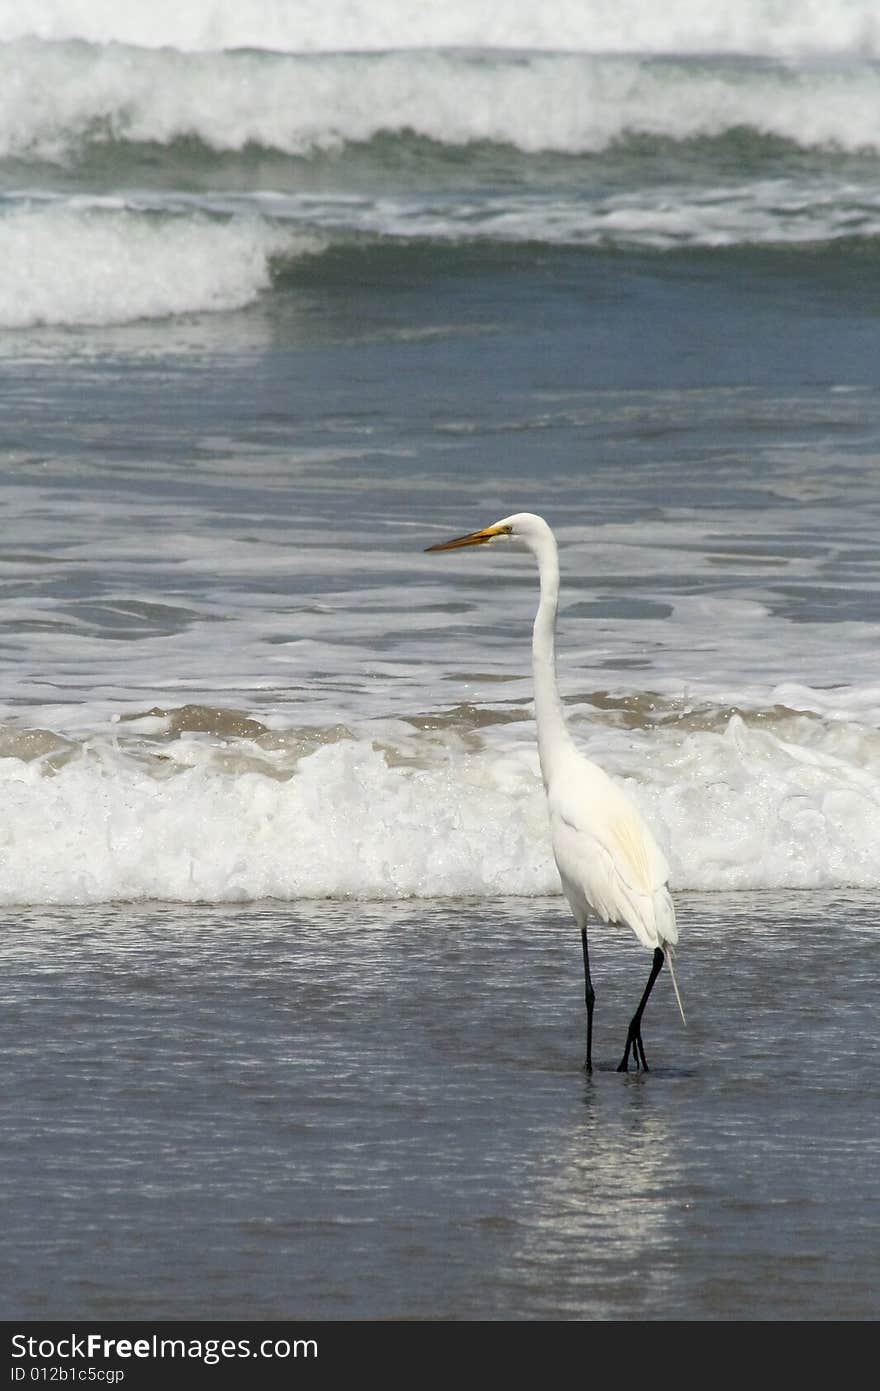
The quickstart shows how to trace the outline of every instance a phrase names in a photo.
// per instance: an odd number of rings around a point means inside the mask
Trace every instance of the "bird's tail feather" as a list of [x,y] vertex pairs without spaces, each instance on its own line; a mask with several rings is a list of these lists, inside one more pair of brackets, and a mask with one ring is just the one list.
[[671,944],[666,941],[663,948],[666,959],[668,965],[676,999],[681,1015],[683,1023],[686,1028],[687,1022],[680,995],[674,970],[673,961],[674,954]]

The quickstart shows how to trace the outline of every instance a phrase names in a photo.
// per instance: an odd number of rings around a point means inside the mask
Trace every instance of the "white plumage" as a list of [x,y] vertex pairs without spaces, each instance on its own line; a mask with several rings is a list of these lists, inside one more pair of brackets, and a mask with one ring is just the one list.
[[640,942],[651,950],[679,940],[674,910],[667,886],[669,867],[644,821],[626,795],[599,767],[580,756],[546,788],[553,850],[566,896],[577,920],[583,924],[588,911],[607,923],[621,923],[630,927]]
[[631,1050],[637,1066],[648,1069],[641,1037],[641,1019],[647,1000],[664,961],[668,962],[679,1007],[684,1016],[672,966],[673,945],[679,940],[674,908],[668,888],[668,864],[643,818],[621,787],[576,748],[567,726],[556,680],[555,633],[559,588],[558,550],[550,526],[539,516],[522,512],[454,540],[427,548],[434,551],[507,541],[518,542],[532,552],[538,562],[541,598],[534,624],[532,650],[539,754],[549,813],[551,841],[564,892],[582,935],[587,1019],[586,1068],[591,1071],[593,992],[588,953],[587,925],[590,915],[604,922],[627,925],[642,944],[654,953],[651,974],[639,1005],[629,1025],[625,1051],[618,1069],[626,1072]]

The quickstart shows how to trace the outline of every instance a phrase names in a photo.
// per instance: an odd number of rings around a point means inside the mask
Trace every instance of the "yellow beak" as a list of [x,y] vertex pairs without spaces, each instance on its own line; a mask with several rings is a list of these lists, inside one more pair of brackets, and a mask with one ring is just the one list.
[[511,528],[504,526],[491,526],[442,543],[439,543],[425,548],[427,552],[444,551],[462,547],[479,545],[490,541],[496,536],[509,534]]

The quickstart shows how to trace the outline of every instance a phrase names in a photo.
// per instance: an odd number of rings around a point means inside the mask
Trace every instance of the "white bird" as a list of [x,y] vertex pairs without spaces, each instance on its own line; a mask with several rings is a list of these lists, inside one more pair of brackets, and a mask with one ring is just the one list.
[[668,887],[668,865],[644,819],[619,785],[576,748],[567,726],[556,678],[555,641],[559,588],[558,551],[553,531],[542,517],[520,512],[469,534],[426,548],[429,552],[514,541],[528,549],[537,559],[540,582],[540,601],[533,627],[532,653],[538,750],[549,815],[552,847],[565,896],[581,933],[585,982],[586,1026],[586,1071],[592,1071],[592,1023],[595,994],[590,975],[587,929],[589,915],[610,924],[625,924],[654,955],[649,980],[628,1029],[625,1050],[617,1071],[628,1071],[630,1052],[637,1068],[649,1070],[641,1037],[641,1019],[657,976],[667,960],[679,1008],[685,1020],[673,968],[673,948],[679,937],[673,904]]

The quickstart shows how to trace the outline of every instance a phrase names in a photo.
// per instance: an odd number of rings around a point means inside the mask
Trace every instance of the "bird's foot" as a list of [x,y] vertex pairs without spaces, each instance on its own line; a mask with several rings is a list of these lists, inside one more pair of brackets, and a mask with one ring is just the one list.
[[629,1071],[629,1059],[631,1050],[637,1070],[649,1071],[641,1036],[639,1032],[629,1032],[623,1057],[616,1071],[625,1073]]

